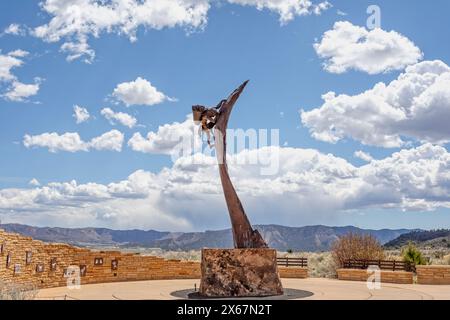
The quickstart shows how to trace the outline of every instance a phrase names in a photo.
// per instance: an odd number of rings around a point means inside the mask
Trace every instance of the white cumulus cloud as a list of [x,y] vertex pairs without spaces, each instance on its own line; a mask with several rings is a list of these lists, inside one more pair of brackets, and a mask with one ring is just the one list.
[[357,150],[354,154],[355,157],[367,162],[370,162],[374,160],[372,156],[368,153],[360,150],[358,152]]
[[90,149],[116,151],[121,152],[124,139],[124,135],[118,130],[112,130],[92,139],[91,141],[87,142],[82,140],[78,133],[74,132],[70,132],[62,134],[54,133],[45,133],[38,135],[25,135],[24,138],[23,143],[26,148],[47,148],[50,152],[55,153],[61,151],[70,152],[89,151]]
[[0,81],[10,81],[16,79],[16,76],[11,73],[11,70],[16,67],[20,67],[23,63],[24,62],[20,59],[19,59],[13,55],[9,54],[5,55],[0,53]]
[[90,115],[87,109],[78,105],[75,105],[73,108],[74,113],[73,116],[75,119],[77,124],[79,124],[87,121],[90,117]]
[[89,147],[90,147],[97,150],[107,150],[120,152],[122,149],[122,147],[124,139],[124,134],[117,130],[112,130],[100,136],[92,139],[90,143],[89,142]]
[[104,108],[101,110],[101,114],[112,124],[119,123],[130,128],[133,128],[137,123],[137,119],[134,117],[126,113],[120,112],[115,112],[110,108]]
[[[302,224],[322,218],[329,222],[337,213],[355,210],[362,211],[374,208],[381,210],[395,208],[407,211],[431,211],[441,208],[450,208],[450,154],[445,148],[427,143],[416,148],[402,150],[380,160],[375,160],[360,167],[355,167],[344,159],[312,149],[269,147],[244,151],[230,157],[230,174],[248,214],[254,223]],[[139,170],[123,180],[106,184],[90,183],[80,184],[75,181],[50,183],[37,188],[25,189],[0,189],[0,215],[13,221],[64,226],[75,225],[109,226],[116,228],[152,228],[178,230],[221,228],[229,224],[227,211],[221,188],[216,162],[213,157],[197,154],[179,159],[172,166],[155,173]],[[256,156],[263,161],[275,153],[279,155],[279,171],[269,177],[260,176],[260,165],[250,164],[247,160]],[[213,215],[210,210],[199,210],[206,207],[215,209]]]
[[0,95],[2,97],[7,100],[17,102],[22,102],[27,101],[28,98],[37,94],[40,88],[41,79],[37,76],[33,84],[27,84],[19,81],[16,76],[12,73],[12,69],[22,66],[24,63],[22,58],[26,57],[29,53],[29,52],[19,49],[11,51],[7,54],[2,54],[0,49],[0,85],[5,82],[7,90]]
[[395,80],[388,84],[380,82],[371,89],[356,95],[337,94],[331,91],[323,96],[324,104],[318,108],[308,111],[301,110],[302,123],[310,130],[313,137],[319,140],[334,143],[347,137],[361,142],[366,145],[380,146],[389,148],[402,146],[409,141],[431,142],[437,144],[450,143],[450,127],[447,122],[450,117],[450,67],[440,60],[435,61],[426,61],[410,66]]
[[[139,28],[159,30],[166,28],[180,27],[189,32],[193,30],[201,30],[206,26],[208,19],[208,13],[214,0],[75,0],[71,1],[63,0],[43,0],[40,5],[41,9],[51,18],[46,23],[35,28],[30,32],[35,36],[49,42],[58,42],[62,40],[61,51],[67,54],[67,60],[71,61],[83,58],[85,62],[91,63],[95,57],[95,53],[88,43],[90,37],[99,37],[105,33],[127,36],[131,42],[137,41],[137,32]],[[281,23],[286,23],[298,16],[314,14],[318,15],[332,6],[326,1],[314,3],[309,0],[226,0],[227,2],[238,5],[251,6],[259,10],[268,10],[279,15]]]
[[159,104],[167,100],[170,101],[174,99],[168,97],[163,93],[157,90],[148,80],[138,77],[136,80],[128,82],[121,83],[117,85],[113,92],[113,96],[124,103],[128,106],[135,105],[146,105],[150,106],[154,105]]
[[41,3],[41,9],[51,17],[49,22],[34,29],[34,35],[49,42],[56,42],[65,39],[60,49],[68,54],[68,60],[74,60],[86,55],[86,62],[91,62],[95,55],[94,51],[88,46],[87,39],[91,36],[97,37],[104,33],[114,33],[127,36],[131,41],[135,41],[137,29],[141,27],[152,29],[159,29],[176,27],[195,28],[200,28],[207,22],[207,15],[210,5],[208,0],[110,0],[106,1],[84,0],[67,1],[63,0],[46,0]]
[[325,32],[320,42],[315,43],[314,47],[319,57],[325,59],[324,66],[325,70],[334,73],[343,73],[350,70],[356,70],[366,72],[370,74],[376,74],[396,70],[403,70],[406,66],[417,63],[423,56],[422,52],[414,43],[404,36],[394,31],[387,32],[379,28],[368,30],[363,27],[356,26],[349,22],[345,21],[335,22],[333,29]]
[[13,81],[10,87],[7,92],[3,95],[6,99],[11,101],[20,102],[24,101],[28,98],[37,94],[40,88],[40,82],[39,80],[32,84],[26,84],[19,81]]
[[13,23],[4,29],[3,34],[9,35],[22,36],[26,34],[26,30],[19,24],[15,23]]
[[297,16],[301,16],[313,14],[319,15],[325,10],[329,9],[332,5],[328,1],[324,1],[317,4],[313,4],[310,0],[228,0],[230,3],[249,6],[253,6],[260,10],[266,9],[277,13],[280,17],[280,23],[286,23],[292,20]]
[[30,186],[36,186],[34,187],[39,186],[41,185],[39,181],[35,178],[34,178],[30,180],[29,183]]
[[[186,147],[184,143],[193,143],[193,139],[198,138],[198,136],[194,133],[197,131],[197,127],[194,123],[191,115],[188,115],[186,120],[180,123],[176,122],[160,126],[156,132],[150,131],[145,138],[139,133],[135,133],[128,142],[128,146],[133,150],[138,152],[156,154],[162,154],[171,155],[175,152],[178,152],[177,147]],[[188,145],[187,149],[189,149]]]

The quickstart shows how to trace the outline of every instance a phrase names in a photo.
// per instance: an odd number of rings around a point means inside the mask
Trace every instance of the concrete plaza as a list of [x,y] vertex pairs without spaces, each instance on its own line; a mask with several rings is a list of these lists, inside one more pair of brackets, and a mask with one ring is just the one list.
[[[358,282],[329,279],[307,278],[309,279],[282,279],[284,288],[304,290],[313,294],[301,300],[406,300],[450,300],[450,285],[416,285],[382,284],[381,289],[369,290],[365,282]],[[84,285],[79,289],[69,289],[65,287],[41,289],[35,299],[75,299],[88,300],[92,299],[109,300],[163,300],[178,299],[170,294],[176,291],[198,288],[199,280],[154,280],[150,281],[124,282]]]

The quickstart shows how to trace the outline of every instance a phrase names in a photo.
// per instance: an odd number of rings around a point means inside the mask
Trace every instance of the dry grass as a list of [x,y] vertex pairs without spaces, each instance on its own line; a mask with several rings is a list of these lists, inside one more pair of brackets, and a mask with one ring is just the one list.
[[32,300],[37,296],[38,291],[35,285],[31,284],[18,284],[9,282],[5,282],[0,279],[0,300]]
[[157,249],[149,249],[151,250],[147,250],[141,255],[156,256],[168,259],[184,260],[191,261],[201,261],[201,251],[197,250],[183,251],[168,251]]
[[308,259],[308,265],[309,277],[316,278],[337,278],[336,269],[336,265],[331,252],[326,252],[318,253],[310,252],[284,253],[280,252],[277,254],[281,257],[304,257]]

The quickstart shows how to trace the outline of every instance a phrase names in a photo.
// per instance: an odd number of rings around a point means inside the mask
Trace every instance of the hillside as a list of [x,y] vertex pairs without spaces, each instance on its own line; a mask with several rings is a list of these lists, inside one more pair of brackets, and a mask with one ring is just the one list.
[[401,235],[397,238],[390,241],[385,244],[385,248],[399,248],[404,246],[411,242],[420,247],[437,248],[441,248],[445,249],[450,248],[450,230],[444,229],[439,230],[421,231],[415,231],[407,233]]
[[[114,230],[103,228],[78,228],[74,229],[64,228],[35,227],[17,224],[2,224],[0,228],[10,232],[14,232],[48,242],[61,242],[81,246],[102,246],[143,247],[159,248],[167,250],[184,250],[199,249],[203,247],[215,247],[220,248],[233,247],[231,229],[224,230],[186,233],[134,230]],[[297,251],[327,251],[337,238],[350,232],[361,234],[371,234],[383,244],[411,231],[407,229],[391,230],[387,229],[381,230],[367,230],[351,226],[343,227],[314,226],[298,227],[290,227],[273,225],[256,226],[270,246],[278,250],[284,250],[291,249]]]

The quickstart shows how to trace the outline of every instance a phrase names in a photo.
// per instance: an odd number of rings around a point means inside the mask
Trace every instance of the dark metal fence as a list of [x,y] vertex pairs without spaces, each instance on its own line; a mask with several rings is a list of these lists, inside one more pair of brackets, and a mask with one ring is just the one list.
[[284,258],[279,257],[278,259],[277,257],[277,262],[278,266],[291,267],[300,267],[304,268],[308,267],[308,259],[306,258],[296,258],[282,257]]
[[393,260],[345,260],[343,267],[349,269],[366,269],[370,266],[378,266],[381,270],[402,271],[415,271],[415,265],[408,262],[399,261]]

